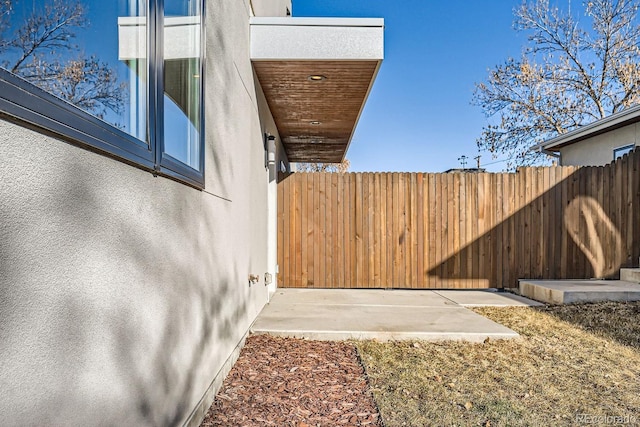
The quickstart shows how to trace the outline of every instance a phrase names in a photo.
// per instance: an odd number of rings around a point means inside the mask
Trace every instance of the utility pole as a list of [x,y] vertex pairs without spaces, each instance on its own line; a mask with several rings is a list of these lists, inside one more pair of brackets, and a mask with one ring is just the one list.
[[480,163],[480,161],[481,155],[479,155],[473,158],[476,160],[477,164],[477,168],[479,169],[481,168]]
[[462,166],[462,169],[465,170],[466,168],[467,158],[469,158],[465,155],[462,155],[462,156],[458,158],[458,162],[459,160]]

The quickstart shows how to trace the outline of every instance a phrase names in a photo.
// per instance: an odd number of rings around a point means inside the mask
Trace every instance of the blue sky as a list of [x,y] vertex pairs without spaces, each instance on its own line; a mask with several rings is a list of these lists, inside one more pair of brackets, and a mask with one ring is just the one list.
[[[437,172],[461,166],[457,158],[465,154],[474,165],[473,157],[482,154],[481,164],[497,161],[487,152],[479,153],[475,142],[487,120],[479,107],[470,105],[475,84],[484,81],[490,69],[510,56],[519,57],[527,36],[513,30],[513,10],[522,0],[450,0],[444,1],[422,0],[293,0],[293,16],[366,17],[381,17],[385,19],[385,58],[359,123],[347,156],[351,162],[351,171],[388,171]],[[507,166],[505,162],[486,166],[489,171],[501,171]]]

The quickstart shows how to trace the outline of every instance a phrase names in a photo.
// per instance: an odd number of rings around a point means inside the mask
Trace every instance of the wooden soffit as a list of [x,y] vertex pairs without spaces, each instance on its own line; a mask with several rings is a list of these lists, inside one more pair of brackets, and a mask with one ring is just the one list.
[[340,162],[344,158],[363,108],[383,58],[383,19],[287,18],[253,18],[251,22],[251,55],[254,68],[277,127],[290,162]]

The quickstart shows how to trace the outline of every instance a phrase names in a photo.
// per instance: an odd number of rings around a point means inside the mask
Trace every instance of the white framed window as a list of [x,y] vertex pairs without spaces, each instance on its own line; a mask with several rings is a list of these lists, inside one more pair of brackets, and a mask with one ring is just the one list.
[[200,188],[204,188],[203,81],[204,0],[130,0],[110,1],[88,0],[0,0],[0,114],[4,117],[39,128],[75,143],[121,159],[137,166]]

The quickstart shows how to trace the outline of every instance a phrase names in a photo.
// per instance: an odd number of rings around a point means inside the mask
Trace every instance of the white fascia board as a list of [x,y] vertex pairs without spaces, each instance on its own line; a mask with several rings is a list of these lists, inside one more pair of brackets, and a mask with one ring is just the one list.
[[384,20],[376,18],[251,18],[250,22],[251,30],[251,59],[255,61],[288,60],[376,60],[381,61],[384,56]]
[[534,151],[547,150],[553,151],[555,147],[567,145],[592,136],[605,132],[610,129],[616,128],[629,122],[640,121],[640,105],[627,109],[612,115],[596,121],[588,125],[579,128],[565,134],[563,134],[531,147],[530,150]]
[[250,17],[250,25],[262,25],[271,26],[275,25],[282,26],[358,26],[384,27],[384,18],[337,18],[299,17]]

